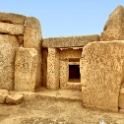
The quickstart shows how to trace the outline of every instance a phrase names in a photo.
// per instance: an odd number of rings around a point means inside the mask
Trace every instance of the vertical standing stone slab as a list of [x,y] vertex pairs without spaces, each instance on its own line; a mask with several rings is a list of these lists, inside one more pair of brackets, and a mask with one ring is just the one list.
[[19,46],[19,44],[16,37],[15,36],[5,35],[0,34],[0,89],[4,89],[11,90],[14,88],[14,69],[15,55],[15,51]]
[[68,59],[62,59],[64,60],[60,60],[60,88],[65,89],[67,88],[67,84],[69,76],[69,72],[68,63]]
[[27,17],[26,20],[26,25],[24,33],[24,47],[27,48],[34,48],[38,50],[42,49],[41,48],[41,40],[42,38],[41,27],[40,23],[36,18],[32,17]]
[[47,62],[48,50],[46,49],[42,49],[42,84],[45,88],[47,84]]
[[83,54],[82,52],[81,67],[81,77],[82,89],[83,101],[83,105],[87,108],[98,109],[110,111],[118,111],[118,98],[121,84],[122,80],[122,74],[124,59],[123,54],[124,56],[124,41],[115,41],[111,42],[111,41],[102,42],[103,41],[99,42],[90,43],[84,47]]
[[106,23],[104,27],[104,30],[101,35],[101,41],[105,41],[118,40],[123,40],[124,38],[124,10],[123,6],[119,6],[110,14],[109,18]]
[[39,67],[37,71],[37,86],[38,88],[41,83],[42,79],[41,73],[42,75],[41,70],[42,72],[41,67],[41,62],[42,64],[41,55],[41,45],[42,39],[41,41],[42,37],[41,26],[39,21],[37,21],[39,20],[33,17],[27,17],[26,20],[26,25],[24,33],[24,47],[27,48],[35,48],[38,52],[39,60],[37,64]]
[[59,88],[59,50],[55,48],[48,48],[48,52],[47,65],[47,88],[53,90],[55,90]]
[[17,50],[16,54],[15,67],[15,90],[20,91],[35,91],[36,86],[38,65],[37,66],[38,60],[38,55],[37,51],[33,48],[25,48],[21,47]]

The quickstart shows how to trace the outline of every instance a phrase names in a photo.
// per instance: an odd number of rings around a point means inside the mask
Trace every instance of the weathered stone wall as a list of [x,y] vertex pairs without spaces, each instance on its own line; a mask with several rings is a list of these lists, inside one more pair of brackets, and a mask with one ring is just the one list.
[[118,111],[118,104],[119,100],[118,100],[120,89],[121,84],[122,80],[122,73],[124,61],[124,41],[107,41],[105,42],[103,41],[99,42],[90,43],[84,47],[82,55],[81,64],[81,77],[82,89],[82,93],[83,105],[87,108],[98,109],[110,111]]
[[26,18],[25,16],[9,13],[0,13],[0,88],[11,90],[15,89],[14,88],[14,74],[15,68],[14,70],[15,56],[15,52],[16,50],[21,44],[16,37],[23,36],[24,30],[24,23]]
[[[16,81],[17,81],[18,87],[19,88],[15,87],[15,89],[22,89],[24,89],[20,87],[26,86],[21,83],[19,85],[18,77],[21,72],[24,76],[25,75],[23,72],[25,68],[22,66],[23,64],[19,63],[22,65],[19,66],[23,68],[19,72],[18,68],[14,66],[16,60],[18,59],[20,54],[19,53],[16,57],[16,50],[18,51],[21,49],[18,47],[25,47],[26,49],[23,48],[23,52],[27,51],[27,48],[34,48],[38,53],[36,56],[38,57],[38,61],[36,60],[38,68],[35,68],[37,73],[35,78],[36,82],[35,80],[36,85],[35,88],[39,86],[41,83],[42,78],[41,77],[41,47],[42,37],[41,28],[40,24],[38,20],[32,17],[26,17],[22,15],[15,14],[9,13],[0,13],[0,64],[0,72],[1,70],[0,77],[0,88],[2,88],[10,90],[14,89],[14,88]],[[33,74],[32,73],[30,70],[27,74],[26,78],[28,81],[31,77],[29,76]],[[32,53],[32,49],[28,49],[29,54],[31,51]],[[30,64],[28,60],[28,59],[24,61]],[[23,78],[22,75],[20,78],[24,79]],[[29,89],[32,90],[32,89],[33,88]],[[20,58],[22,57],[21,55]]]
[[59,50],[55,48],[48,48],[48,52],[47,63],[47,88],[53,90],[55,90],[59,88]]
[[77,90],[81,90],[81,84],[79,83],[69,83],[69,59],[72,59],[79,58],[80,61],[82,50],[83,49],[76,49],[78,50],[72,49],[63,49],[65,50],[61,50],[60,53],[60,88],[65,89]]

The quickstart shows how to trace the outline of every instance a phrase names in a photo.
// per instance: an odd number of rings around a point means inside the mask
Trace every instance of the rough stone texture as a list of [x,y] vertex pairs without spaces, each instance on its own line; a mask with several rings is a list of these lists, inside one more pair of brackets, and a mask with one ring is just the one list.
[[55,48],[48,48],[48,52],[47,63],[47,88],[53,90],[55,90],[59,88],[59,50]]
[[60,60],[60,88],[63,89],[77,90],[81,91],[81,83],[80,82],[76,83],[78,82],[69,82],[69,70],[68,59],[64,59],[66,60]]
[[0,33],[2,33],[14,35],[19,35],[24,33],[24,26],[20,25],[10,24],[0,22]]
[[81,85],[80,83],[76,83],[75,81],[75,83],[73,82],[69,83],[69,59],[73,59],[78,58],[80,61],[82,50],[83,49],[76,49],[78,50],[72,49],[63,49],[65,50],[61,50],[60,53],[60,88],[63,89],[79,90],[81,90]]
[[60,55],[60,59],[69,58],[67,59],[72,58],[81,58],[82,49],[68,49],[70,48],[61,50]]
[[85,46],[87,43],[95,41],[100,41],[100,39],[99,35],[89,35],[85,36],[77,36],[63,37],[48,38],[43,39],[42,47],[70,47],[81,46]]
[[19,93],[23,94],[24,100],[26,101],[30,101],[34,100],[37,96],[36,94],[38,94],[36,92],[24,91],[26,92],[21,92]]
[[19,44],[15,36],[3,35],[0,34],[0,88],[3,89],[12,90],[14,85],[14,67],[15,55],[15,51],[19,46]]
[[46,88],[47,78],[47,62],[48,50],[46,49],[42,49],[42,86],[45,86]]
[[37,72],[38,68],[39,68],[37,64],[39,60],[38,59],[38,55],[37,51],[33,48],[25,48],[21,47],[17,50],[16,54],[15,67],[15,90],[22,91],[35,91],[36,86],[37,82]]
[[27,18],[26,19],[26,25],[24,35],[24,47],[27,48],[34,48],[38,50],[38,52],[41,48],[41,43],[42,35],[40,22],[35,18],[33,17],[29,17]]
[[6,99],[6,103],[9,104],[17,104],[21,103],[23,99],[23,95],[19,93],[15,93],[17,94],[12,94],[7,96]]
[[42,62],[41,49],[42,35],[40,22],[35,18],[33,17],[29,17],[27,18],[26,19],[26,25],[24,33],[24,47],[27,48],[35,48],[38,52],[38,60],[39,60],[37,64],[39,68],[38,67],[37,74],[37,82],[36,86],[37,88],[41,85],[42,81],[42,75],[41,77],[42,73],[41,74],[42,70],[41,66]]
[[0,22],[3,22],[15,24],[24,25],[24,24],[26,17],[22,15],[10,13],[6,13],[0,12]]
[[7,90],[0,89],[0,104],[4,103],[8,94],[9,94]]
[[124,64],[124,41],[110,41],[102,42],[103,41],[99,42],[90,43],[84,47],[82,55],[81,64],[81,77],[83,101],[83,105],[87,108],[98,109],[110,111],[118,111],[118,99],[120,88],[120,87],[122,80],[122,72]]
[[118,6],[114,11],[114,12],[111,13],[108,20],[105,25],[104,28],[104,30],[101,35],[101,39],[102,41],[106,41],[109,40],[107,41],[114,40],[123,40],[124,38],[124,10],[122,6]]
[[119,96],[119,108],[124,109],[124,87],[122,88],[121,88]]
[[62,59],[64,60],[60,60],[60,88],[65,89],[67,88],[67,85],[69,74],[68,59]]

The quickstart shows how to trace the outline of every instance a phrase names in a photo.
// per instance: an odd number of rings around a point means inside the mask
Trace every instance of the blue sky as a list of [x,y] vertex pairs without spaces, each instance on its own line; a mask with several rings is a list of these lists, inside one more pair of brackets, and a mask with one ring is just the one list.
[[3,12],[9,12],[26,15],[27,16],[33,16],[39,19],[40,22],[42,27],[42,34],[43,38],[51,37],[66,36],[73,36],[71,35],[77,36],[82,35],[97,34],[101,34],[101,33],[110,13],[119,5],[120,5],[124,6],[124,0],[17,0],[0,0],[0,11]]

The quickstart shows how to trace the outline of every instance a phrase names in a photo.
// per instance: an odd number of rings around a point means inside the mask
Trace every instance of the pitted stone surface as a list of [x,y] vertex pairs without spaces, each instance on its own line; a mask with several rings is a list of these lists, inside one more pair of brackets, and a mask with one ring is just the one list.
[[2,33],[14,35],[22,35],[24,32],[24,26],[20,25],[11,24],[5,23],[0,22],[0,33]]
[[82,92],[83,98],[82,96],[83,104],[86,108],[98,109],[110,111],[118,111],[118,98],[120,90],[120,88],[122,80],[122,72],[124,64],[124,41],[112,41],[114,42],[109,41],[103,42],[105,41],[100,41],[102,42],[98,42],[90,43],[84,47],[82,54],[81,65],[81,78],[82,88]]
[[9,13],[4,13],[6,12],[2,13],[4,12],[0,12],[0,22],[10,23],[15,24],[24,25],[24,21],[25,23],[26,16],[17,14]]
[[124,8],[122,6],[118,6],[110,15],[109,18],[104,27],[104,30],[101,35],[101,41],[105,41],[118,40],[124,40]]
[[16,37],[15,36],[3,35],[0,34],[0,88],[11,90],[15,87],[13,87],[14,85],[14,67],[15,55],[15,51],[19,46],[19,44]]
[[15,90],[20,91],[35,91],[36,86],[37,82],[36,83],[37,79],[37,71],[39,67],[38,68],[37,62],[39,61],[38,59],[38,55],[37,51],[33,48],[25,48],[21,47],[17,50],[16,54],[15,67]]
[[39,20],[33,17],[29,17],[27,18],[26,19],[26,25],[24,35],[24,47],[27,48],[34,48],[38,50],[42,49],[41,48],[41,41],[42,37],[41,26]]

